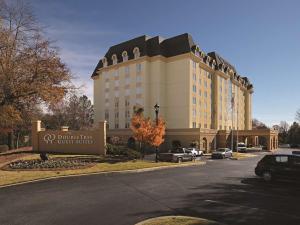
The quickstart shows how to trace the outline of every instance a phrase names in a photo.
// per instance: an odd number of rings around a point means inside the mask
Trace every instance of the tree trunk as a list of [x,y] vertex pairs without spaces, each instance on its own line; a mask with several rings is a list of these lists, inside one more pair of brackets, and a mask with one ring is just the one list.
[[142,147],[142,143],[140,140],[139,145],[140,150],[142,157],[142,161],[144,158],[144,149]]
[[8,134],[8,146],[10,150],[13,149],[14,149],[14,138],[13,131],[10,131]]

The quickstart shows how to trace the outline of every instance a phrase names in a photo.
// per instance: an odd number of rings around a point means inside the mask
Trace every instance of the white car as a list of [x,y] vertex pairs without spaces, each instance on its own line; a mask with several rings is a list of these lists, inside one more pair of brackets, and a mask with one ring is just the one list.
[[203,154],[203,151],[195,148],[187,148],[187,150],[191,151],[191,153],[195,156],[203,156],[204,152]]

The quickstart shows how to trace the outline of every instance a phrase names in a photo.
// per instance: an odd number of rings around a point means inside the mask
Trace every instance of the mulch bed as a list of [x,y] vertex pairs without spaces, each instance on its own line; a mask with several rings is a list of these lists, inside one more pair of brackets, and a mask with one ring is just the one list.
[[68,157],[62,158],[56,158],[50,159],[46,161],[43,161],[39,159],[27,160],[19,160],[9,163],[5,165],[1,168],[2,170],[15,171],[57,171],[68,170],[83,169],[88,168],[94,166],[96,162],[95,159],[91,158],[86,158]]

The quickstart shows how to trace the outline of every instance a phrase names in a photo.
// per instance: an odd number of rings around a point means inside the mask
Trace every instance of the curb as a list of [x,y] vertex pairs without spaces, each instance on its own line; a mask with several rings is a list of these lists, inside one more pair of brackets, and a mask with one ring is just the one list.
[[198,217],[182,216],[177,216],[173,215],[175,216],[164,216],[156,217],[148,219],[145,220],[137,223],[134,225],[144,225],[149,223],[150,222],[156,222],[157,219],[163,219],[174,218],[174,219],[178,218],[193,219],[195,221],[199,222],[199,224],[201,223],[209,225],[222,225],[221,223],[214,221]]
[[91,175],[108,174],[137,173],[152,171],[165,169],[169,169],[176,168],[194,166],[201,165],[201,166],[206,164],[206,162],[201,162],[197,163],[189,164],[185,164],[166,166],[153,167],[149,168],[137,169],[109,171],[97,172],[87,173],[66,175],[58,176],[43,178],[35,179],[27,181],[4,185],[0,185],[0,189],[8,187],[18,186],[20,185],[38,182],[40,181],[44,181],[58,179],[62,178],[75,177],[86,176]]

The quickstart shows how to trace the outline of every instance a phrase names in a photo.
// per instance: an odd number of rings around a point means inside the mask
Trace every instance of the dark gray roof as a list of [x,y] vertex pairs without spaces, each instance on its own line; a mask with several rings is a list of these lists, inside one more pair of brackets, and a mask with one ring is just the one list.
[[237,72],[234,66],[232,65],[226,60],[218,54],[215,52],[210,52],[206,55],[208,55],[214,59],[215,59],[216,62],[219,69],[220,64],[224,64],[225,66],[226,67],[230,67],[228,68],[232,69],[236,74]]
[[[186,33],[180,35],[166,39],[159,36],[152,37],[144,35],[110,47],[105,56],[107,60],[107,66],[112,65],[112,55],[116,53],[118,63],[122,61],[122,55],[123,51],[127,51],[128,57],[129,60],[134,58],[133,49],[138,46],[140,52],[140,56],[147,56],[151,57],[159,55],[166,57],[170,57],[178,55],[195,51],[197,45],[195,44],[191,35]],[[231,64],[217,53],[215,52],[211,52],[207,54],[207,55],[215,60],[217,64],[215,68],[216,70],[220,69],[223,64],[225,66],[224,71],[226,72],[231,68],[234,72],[234,78],[238,80],[243,79],[249,89],[253,88],[253,87],[248,78],[242,76],[238,74],[234,66]],[[100,59],[92,75],[92,77],[97,75],[97,70],[103,67],[102,59]]]
[[[110,47],[105,56],[107,60],[108,65],[112,65],[112,55],[115,54],[117,55],[118,62],[122,62],[122,52],[127,51],[129,60],[134,58],[133,51],[134,47],[138,47],[140,51],[140,56],[147,56],[151,57],[154,56],[161,55],[165,57],[170,57],[186,53],[191,52],[195,44],[192,38],[188,33],[186,33],[167,39],[163,39],[161,36],[151,37],[144,35],[130,40]],[[95,76],[98,69],[103,67],[102,60],[100,59],[91,77]]]

